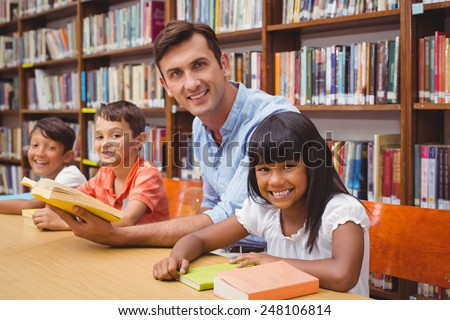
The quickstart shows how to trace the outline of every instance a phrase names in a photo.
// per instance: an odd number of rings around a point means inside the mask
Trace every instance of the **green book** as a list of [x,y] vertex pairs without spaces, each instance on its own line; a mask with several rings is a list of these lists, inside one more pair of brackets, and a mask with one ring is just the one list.
[[213,265],[190,268],[186,274],[180,274],[179,281],[199,291],[213,289],[213,284],[215,275],[218,271],[227,270],[236,268],[237,264],[224,263],[222,264],[217,264]]

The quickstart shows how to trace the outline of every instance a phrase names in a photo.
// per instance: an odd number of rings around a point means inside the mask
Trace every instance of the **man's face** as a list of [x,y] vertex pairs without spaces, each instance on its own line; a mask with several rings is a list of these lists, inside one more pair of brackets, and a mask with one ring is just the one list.
[[208,47],[206,40],[202,35],[194,34],[191,38],[183,42],[168,49],[160,61],[160,66],[164,79],[161,78],[162,83],[168,94],[175,99],[179,103],[181,107],[185,108],[192,114],[201,118],[217,114],[218,108],[223,102],[224,96],[224,89],[227,82],[226,78],[229,73],[229,66],[227,56],[222,54],[222,67],[217,61],[213,53]]

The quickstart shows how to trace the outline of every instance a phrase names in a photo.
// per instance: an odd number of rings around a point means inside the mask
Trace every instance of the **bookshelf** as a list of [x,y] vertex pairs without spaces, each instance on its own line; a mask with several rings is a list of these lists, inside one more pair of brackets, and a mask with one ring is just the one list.
[[[279,52],[298,50],[304,45],[327,46],[339,39],[368,35],[372,41],[387,39],[393,40],[393,35],[399,36],[399,73],[398,102],[388,104],[298,105],[299,109],[314,120],[320,129],[326,130],[330,126],[339,132],[344,122],[345,137],[359,138],[360,130],[367,130],[367,136],[377,133],[401,133],[401,174],[402,180],[400,194],[401,204],[414,205],[414,144],[436,142],[449,144],[450,132],[448,124],[450,120],[449,103],[420,103],[418,95],[418,38],[433,35],[436,30],[450,32],[450,1],[423,4],[416,0],[401,1],[400,8],[288,23],[283,23],[283,0],[260,0],[262,7],[262,22],[260,26],[247,29],[218,33],[219,40],[225,49],[252,46],[258,46],[262,52],[261,63],[261,88],[268,93],[275,93],[275,54]],[[28,13],[8,22],[0,22],[0,36],[9,36],[16,33],[21,37],[25,32],[42,28],[58,28],[73,20],[76,24],[75,42],[78,49],[74,55],[52,60],[0,67],[0,80],[18,78],[19,88],[20,108],[0,111],[0,126],[21,127],[23,123],[49,115],[60,117],[79,124],[80,136],[80,167],[87,176],[95,167],[87,156],[87,125],[93,116],[88,97],[83,97],[83,76],[100,69],[130,64],[150,64],[152,60],[152,44],[140,42],[135,46],[116,47],[104,45],[102,50],[85,51],[85,23],[87,16],[106,15],[112,10],[117,10],[142,2],[137,0],[112,0],[90,1],[75,0],[71,1],[55,1],[56,7],[33,11],[28,7]],[[72,72],[78,74],[78,95],[72,109],[46,110],[35,110],[30,107],[30,79],[34,79],[36,69],[58,74]],[[193,119],[192,115],[176,105],[174,101],[166,98],[164,106],[143,108],[149,121],[166,128],[166,137],[174,137],[167,142],[167,159],[168,165],[164,174],[168,177],[181,177],[179,147],[181,143],[178,133],[190,132]],[[406,299],[416,290],[416,284],[399,279],[395,290],[388,292],[372,288],[374,297],[389,299]],[[184,6],[192,1],[165,0],[165,22],[175,19],[180,6]],[[26,156],[19,160],[0,156],[0,165],[12,166],[27,169]],[[343,44],[350,44],[350,40],[345,40]]]
[[[151,38],[157,30],[157,21],[162,29],[164,22],[164,1],[125,0],[97,1],[65,0],[46,2],[21,0],[16,2],[19,10],[17,16],[0,17],[0,36],[9,37],[16,33],[17,39],[22,39],[22,60],[14,66],[0,64],[0,78],[2,82],[17,78],[18,82],[17,107],[7,106],[0,113],[0,126],[4,126],[21,129],[24,143],[27,135],[25,124],[47,116],[56,116],[68,122],[78,124],[79,141],[77,162],[85,175],[90,176],[96,169],[95,162],[88,159],[87,146],[87,124],[94,117],[92,112],[99,103],[122,99],[131,100],[142,107],[148,123],[154,126],[164,126],[166,115],[163,90],[159,84],[156,67],[151,66],[153,53]],[[29,168],[25,154],[15,160],[8,156],[0,157],[0,165],[19,168],[26,173]],[[149,76],[153,87],[135,86],[132,82],[150,83]],[[121,74],[126,69],[128,82],[123,84],[124,78]],[[15,52],[19,58],[19,40],[17,40]],[[51,52],[51,43],[57,44],[57,51]],[[97,82],[100,73],[105,77],[103,82]],[[172,177],[171,167],[163,174]],[[95,95],[108,91],[109,97]],[[47,92],[43,96],[37,97],[35,92]],[[129,90],[123,89],[123,85],[128,85]],[[150,15],[160,18],[150,19]],[[46,35],[39,38],[40,32]],[[93,28],[98,25],[104,29]],[[113,91],[112,87],[122,89]],[[86,45],[86,38],[91,42]],[[34,56],[30,53],[38,51]],[[142,23],[143,19],[149,23]]]

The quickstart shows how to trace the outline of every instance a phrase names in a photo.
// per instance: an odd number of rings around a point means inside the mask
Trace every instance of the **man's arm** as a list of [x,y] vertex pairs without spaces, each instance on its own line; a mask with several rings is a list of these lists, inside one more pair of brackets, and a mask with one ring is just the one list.
[[59,215],[71,228],[75,235],[97,243],[111,246],[124,247],[136,246],[147,247],[171,247],[183,236],[212,224],[212,221],[208,215],[200,214],[192,216],[182,217],[160,222],[126,227],[116,227],[109,222],[98,217],[79,207],[74,207],[74,211],[79,219],[68,213],[62,210],[52,206],[51,209]]

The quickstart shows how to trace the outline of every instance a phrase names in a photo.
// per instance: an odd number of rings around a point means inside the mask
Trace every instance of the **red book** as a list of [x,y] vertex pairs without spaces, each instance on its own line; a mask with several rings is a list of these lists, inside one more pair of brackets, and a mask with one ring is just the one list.
[[[164,1],[156,0],[151,0],[150,3],[150,42],[154,42],[156,38],[161,31],[164,27],[164,18],[165,14],[164,9],[165,3]],[[148,22],[147,20],[146,23]]]
[[392,180],[391,199],[391,203],[394,204],[400,204],[400,199],[401,177],[401,156],[400,149],[392,149]]
[[392,189],[392,167],[393,149],[389,148],[384,150],[383,155],[383,175],[382,194],[382,202],[385,203],[391,203]]

